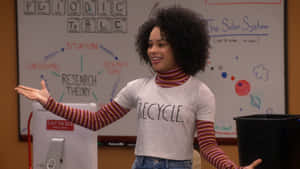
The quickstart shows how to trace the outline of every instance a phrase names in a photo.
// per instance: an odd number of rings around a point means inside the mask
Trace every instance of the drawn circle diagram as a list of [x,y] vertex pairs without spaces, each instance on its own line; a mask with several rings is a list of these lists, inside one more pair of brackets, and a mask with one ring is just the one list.
[[[82,101],[84,97],[91,101],[101,105],[112,100],[116,93],[119,84],[121,80],[121,70],[128,66],[127,62],[120,61],[119,57],[114,54],[110,49],[101,44],[95,42],[91,43],[83,42],[67,42],[66,47],[44,56],[44,65],[48,65],[47,73],[39,75],[41,79],[45,80],[49,92],[52,93],[51,89],[58,90],[62,90],[58,97],[58,102],[65,101],[66,95],[69,98],[80,98],[76,100]],[[102,89],[101,100],[94,90],[100,87],[104,88],[104,92]],[[109,93],[104,96],[103,93]],[[103,78],[100,82],[99,78]],[[60,80],[60,84],[56,82]],[[85,52],[88,54],[81,54]],[[38,63],[34,65],[37,67]],[[92,63],[90,60],[87,59],[92,59]],[[70,56],[73,58],[70,60]],[[56,81],[55,83],[51,81]]]

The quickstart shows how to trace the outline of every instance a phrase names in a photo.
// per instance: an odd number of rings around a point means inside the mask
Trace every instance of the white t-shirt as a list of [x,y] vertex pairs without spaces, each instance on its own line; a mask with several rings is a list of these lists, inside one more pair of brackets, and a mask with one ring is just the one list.
[[193,152],[193,144],[196,128],[195,124],[196,120],[214,121],[215,117],[215,100],[214,95],[208,87],[202,82],[194,77],[190,77],[189,80],[182,85],[176,87],[166,88],[161,87],[155,83],[155,77],[150,78],[142,78],[129,82],[118,94],[114,100],[123,107],[128,109],[137,108],[138,118],[137,139],[135,151],[136,155],[157,157],[161,158],[177,160],[191,160]]

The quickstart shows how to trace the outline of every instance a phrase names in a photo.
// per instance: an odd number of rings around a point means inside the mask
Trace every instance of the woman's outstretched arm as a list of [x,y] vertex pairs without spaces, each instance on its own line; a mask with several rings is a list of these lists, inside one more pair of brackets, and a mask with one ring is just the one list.
[[196,122],[197,134],[197,138],[199,146],[200,152],[205,159],[207,160],[214,166],[218,169],[253,169],[263,161],[259,159],[258,159],[253,162],[248,166],[244,167],[240,167],[233,163],[218,146],[215,135],[214,124],[214,122],[197,120]]
[[87,110],[77,109],[65,105],[57,102],[51,97],[47,89],[44,81],[42,79],[41,83],[42,89],[36,89],[28,87],[21,85],[17,86],[15,89],[18,93],[24,96],[28,99],[39,102],[43,105],[44,108],[52,112],[57,115],[62,117],[77,124],[92,130],[98,130],[110,124],[119,119],[125,115],[129,112],[129,110],[121,107],[117,102],[113,101],[105,105],[96,112],[92,112]]
[[51,97],[50,96],[47,102],[44,106],[45,109],[50,111],[57,115],[62,117],[74,123],[84,127],[95,131],[100,129],[110,124],[126,115],[129,111],[129,110],[121,107],[117,102],[113,101],[105,105],[96,112],[92,112],[87,110],[73,108],[57,102]]

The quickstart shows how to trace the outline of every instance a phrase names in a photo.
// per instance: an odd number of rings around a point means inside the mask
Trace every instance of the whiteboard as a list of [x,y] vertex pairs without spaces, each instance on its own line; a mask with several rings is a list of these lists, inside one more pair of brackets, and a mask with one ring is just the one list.
[[[135,50],[134,42],[138,27],[143,23],[156,8],[176,4],[189,8],[198,12],[207,20],[211,42],[210,54],[206,71],[195,75],[208,85],[215,94],[217,106],[215,129],[218,138],[236,138],[236,129],[234,117],[255,114],[286,114],[285,57],[285,2],[281,0],[176,0],[17,0],[18,69],[18,80],[20,84],[40,88],[40,80],[44,79],[52,96],[59,102],[80,103],[96,103],[98,107],[110,101],[127,82],[142,77],[152,75],[150,67],[141,62]],[[132,110],[122,119],[99,131],[99,136],[136,136],[136,110]],[[32,110],[30,102],[20,95],[19,102],[19,135],[27,134],[27,121],[29,114]]]

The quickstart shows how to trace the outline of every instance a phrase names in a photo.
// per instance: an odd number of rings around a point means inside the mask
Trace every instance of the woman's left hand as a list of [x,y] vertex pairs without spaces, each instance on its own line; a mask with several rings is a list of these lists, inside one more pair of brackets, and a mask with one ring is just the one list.
[[244,167],[242,168],[244,169],[255,169],[255,167],[259,165],[262,161],[262,159],[258,159],[254,161],[249,165]]

